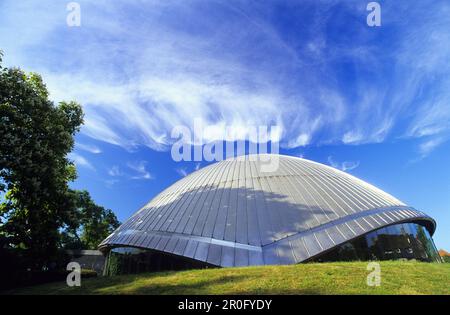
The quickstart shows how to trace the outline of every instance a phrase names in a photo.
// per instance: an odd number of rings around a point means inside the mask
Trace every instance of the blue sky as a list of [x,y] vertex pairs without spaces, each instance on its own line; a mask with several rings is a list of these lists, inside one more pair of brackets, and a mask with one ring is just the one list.
[[155,1],[78,1],[81,8],[81,27],[67,27],[67,1],[53,0],[30,1],[1,0],[0,5],[0,48],[5,52],[4,63],[42,74],[54,101],[75,100],[83,105],[86,117],[72,157],[78,167],[79,178],[72,186],[89,190],[97,202],[114,210],[122,221],[167,186],[206,163],[173,161],[170,154],[172,128],[176,125],[191,126],[196,117],[219,130],[225,125],[244,129],[250,125],[278,125],[282,127],[281,153],[300,156],[342,169],[385,190],[406,203],[431,215],[438,223],[435,240],[438,247],[450,249],[450,110],[450,6],[449,1],[381,1],[382,26],[373,28],[366,26],[366,0],[344,1]]

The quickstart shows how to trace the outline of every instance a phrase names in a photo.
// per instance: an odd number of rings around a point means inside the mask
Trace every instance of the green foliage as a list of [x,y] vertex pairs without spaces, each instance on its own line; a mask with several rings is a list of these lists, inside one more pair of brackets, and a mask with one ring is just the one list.
[[70,208],[68,181],[75,179],[74,165],[65,157],[73,148],[75,135],[83,122],[83,114],[81,106],[73,102],[62,102],[56,106],[48,98],[48,91],[40,76],[34,73],[28,75],[16,68],[3,68],[0,63],[0,180],[1,184],[0,191],[4,193],[4,201],[0,207],[0,216],[2,223],[0,227],[0,234],[7,238],[12,247],[25,249],[33,259],[34,264],[33,268],[39,269],[50,259],[56,255],[57,245],[60,237],[59,230],[69,215]]
[[67,249],[97,249],[99,243],[103,240],[117,228],[119,227],[120,223],[114,213],[109,209],[96,205],[87,191],[70,190],[70,196],[74,211],[70,211],[70,217],[66,218],[66,227],[62,233],[62,239],[63,247]]

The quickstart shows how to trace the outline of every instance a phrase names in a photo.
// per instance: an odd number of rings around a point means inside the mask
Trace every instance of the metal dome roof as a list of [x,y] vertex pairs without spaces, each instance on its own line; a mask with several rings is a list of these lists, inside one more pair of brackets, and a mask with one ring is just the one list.
[[136,213],[100,244],[100,249],[118,246],[130,246],[152,249],[194,259],[218,266],[234,266],[282,264],[290,264],[304,261],[347,241],[387,225],[403,222],[422,222],[433,235],[435,227],[435,221],[422,212],[407,206],[396,198],[357,178],[341,171],[315,162],[295,157],[279,155],[269,155],[279,159],[279,168],[273,172],[261,172],[261,155],[234,158],[212,164],[189,175],[167,188]]

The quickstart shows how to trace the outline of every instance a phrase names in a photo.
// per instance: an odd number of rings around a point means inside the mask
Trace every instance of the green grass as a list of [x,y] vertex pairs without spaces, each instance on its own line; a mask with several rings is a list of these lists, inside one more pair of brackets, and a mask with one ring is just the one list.
[[158,273],[82,279],[81,287],[67,287],[65,283],[55,283],[3,292],[9,294],[194,294],[342,294],[450,294],[450,264],[387,261],[381,263],[381,285],[377,287],[369,287],[366,283],[366,278],[369,273],[366,269],[367,263],[359,262],[320,263],[302,264],[287,266],[275,266],[236,268],[213,269]]

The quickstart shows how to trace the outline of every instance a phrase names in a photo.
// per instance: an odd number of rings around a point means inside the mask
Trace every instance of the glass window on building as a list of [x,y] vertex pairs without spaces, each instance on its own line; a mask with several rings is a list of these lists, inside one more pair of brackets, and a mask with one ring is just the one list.
[[109,275],[132,274],[137,273],[163,271],[207,268],[210,266],[206,263],[200,262],[183,257],[169,254],[152,250],[129,247],[117,247],[111,249],[108,254],[107,257],[104,274]]
[[330,261],[371,260],[384,260],[413,259],[421,261],[434,262],[440,262],[439,254],[427,229],[419,224],[413,223],[405,223],[393,225],[379,229],[345,243],[333,249],[310,260],[320,262]]

